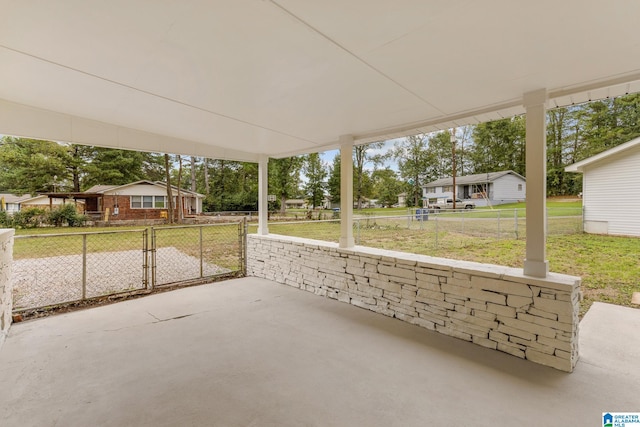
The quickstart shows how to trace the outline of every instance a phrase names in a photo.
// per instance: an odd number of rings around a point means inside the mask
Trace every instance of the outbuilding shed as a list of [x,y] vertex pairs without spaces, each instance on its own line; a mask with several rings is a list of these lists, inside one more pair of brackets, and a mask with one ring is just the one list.
[[588,233],[619,235],[640,236],[640,198],[637,193],[640,186],[640,138],[637,138],[566,167],[566,172],[577,172],[583,174],[583,206],[584,230]]

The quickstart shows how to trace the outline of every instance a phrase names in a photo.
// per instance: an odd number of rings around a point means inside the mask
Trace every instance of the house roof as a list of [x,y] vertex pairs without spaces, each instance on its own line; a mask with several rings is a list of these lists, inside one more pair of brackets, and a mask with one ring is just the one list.
[[13,194],[7,193],[0,193],[0,198],[4,198],[6,204],[7,203],[19,203],[25,200],[32,198],[33,197],[29,194],[18,196]]
[[[144,184],[145,185],[151,185],[166,188],[166,183],[161,181],[138,180],[138,181],[121,185],[96,185],[86,190],[86,193],[98,193],[102,194],[131,186]],[[180,191],[186,194],[190,194],[198,198],[202,198],[206,197],[202,194],[185,189],[181,188]],[[176,191],[178,190],[178,186],[172,185],[172,189]]]
[[582,173],[586,167],[590,166],[602,161],[611,159],[615,155],[627,152],[633,149],[640,149],[640,137],[639,137],[600,153],[566,167],[564,171]]
[[102,193],[118,186],[115,185],[95,185],[84,191],[87,193]]
[[[504,171],[478,174],[456,177],[456,185],[465,185],[492,182],[506,175],[513,175],[525,181],[525,178],[516,172],[510,170],[508,171]],[[447,178],[442,178],[423,185],[422,187],[445,186],[453,185],[453,180],[452,176]]]
[[523,113],[525,94],[545,88],[551,108],[640,91],[640,56],[632,54],[640,44],[640,31],[636,31],[640,2],[625,1],[539,0],[535,1],[403,0],[301,1],[289,0],[143,2],[118,0],[102,2],[49,1],[45,2],[0,0],[3,20],[0,35],[0,133],[110,147],[256,162],[261,156],[282,157],[334,148],[350,134],[358,144],[497,119]]

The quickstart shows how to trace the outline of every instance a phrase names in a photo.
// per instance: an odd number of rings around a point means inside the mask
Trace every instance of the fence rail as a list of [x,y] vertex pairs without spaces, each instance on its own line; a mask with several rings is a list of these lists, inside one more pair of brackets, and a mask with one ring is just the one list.
[[[355,216],[353,224],[355,244],[381,248],[402,247],[405,242],[408,248],[417,243],[436,250],[462,246],[471,239],[486,239],[487,241],[501,239],[523,239],[526,235],[526,217],[523,209],[495,210],[469,210],[430,212],[426,210],[413,210],[412,215],[380,216]],[[338,242],[340,235],[340,220],[319,220],[317,221],[303,221],[273,222],[268,225],[271,233]],[[555,208],[547,213],[547,235],[566,234],[582,233],[582,218],[581,209],[561,209]]]
[[92,232],[24,235],[14,236],[14,260],[12,272],[14,311],[19,312],[126,293],[149,292],[155,288],[169,285],[173,286],[207,280],[224,275],[237,275],[245,270],[245,257],[244,238],[246,226],[244,221],[239,223],[168,227]]

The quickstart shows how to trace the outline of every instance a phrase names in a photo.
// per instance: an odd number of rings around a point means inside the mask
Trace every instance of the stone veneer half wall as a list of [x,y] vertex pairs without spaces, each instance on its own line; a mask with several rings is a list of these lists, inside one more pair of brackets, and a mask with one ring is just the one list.
[[269,279],[405,321],[441,333],[564,371],[571,372],[578,359],[578,341],[580,278],[571,276],[551,273],[545,279],[524,276],[521,269],[362,247],[342,249],[334,243],[277,235],[247,235],[247,275]]
[[12,321],[12,290],[10,278],[11,277],[12,255],[14,229],[0,229],[0,347],[2,347]]

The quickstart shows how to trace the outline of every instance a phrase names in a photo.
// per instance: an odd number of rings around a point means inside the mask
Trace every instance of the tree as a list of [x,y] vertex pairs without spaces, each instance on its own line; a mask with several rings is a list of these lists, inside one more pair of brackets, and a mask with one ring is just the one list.
[[196,170],[196,166],[197,160],[195,156],[191,156],[190,159],[190,185],[192,193],[197,191]]
[[365,185],[367,181],[365,165],[372,163],[375,167],[382,162],[383,156],[374,153],[374,150],[382,148],[385,142],[376,142],[371,144],[355,146],[353,152],[353,159],[354,165],[353,169],[354,183],[354,194],[358,209],[361,209],[363,198],[370,194],[367,194]]
[[313,207],[321,206],[324,195],[324,190],[326,185],[324,181],[327,175],[327,173],[323,163],[318,153],[313,153],[305,156],[304,171],[307,178],[307,182],[305,188],[306,193]]
[[426,151],[428,166],[425,172],[433,179],[443,178],[452,176],[452,148],[451,135],[447,130],[430,135],[428,139],[428,146]]
[[11,137],[3,137],[0,141],[0,187],[4,191],[18,194],[59,191],[71,187],[69,171],[67,165],[72,161],[66,147],[55,142]]
[[297,156],[279,159],[271,159],[269,162],[269,193],[274,194],[279,198],[280,204],[280,211],[283,215],[286,209],[286,205],[285,201],[299,192],[300,174],[304,160],[303,157]]
[[169,154],[165,153],[164,156],[165,172],[167,192],[168,219],[170,224],[174,224],[173,194],[172,196],[171,178],[170,159]]
[[473,165],[473,173],[484,173],[511,170],[525,176],[525,116],[520,116],[475,125],[473,133],[474,144],[467,153]]
[[392,156],[397,160],[401,178],[405,180],[409,204],[412,200],[414,206],[419,206],[419,202],[421,198],[421,186],[427,182],[431,177],[427,172],[431,163],[427,149],[427,136],[423,134],[419,134],[406,137],[395,143],[392,152]]
[[371,178],[373,183],[373,194],[383,206],[389,207],[398,202],[398,195],[402,190],[402,183],[397,178],[397,173],[389,168],[382,169],[373,171]]
[[341,185],[341,157],[339,151],[334,158],[333,163],[329,171],[329,177],[327,182],[327,186],[328,192],[331,198],[332,203],[340,203]]

